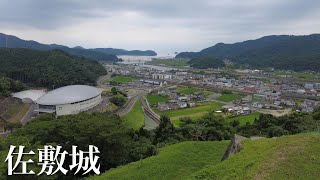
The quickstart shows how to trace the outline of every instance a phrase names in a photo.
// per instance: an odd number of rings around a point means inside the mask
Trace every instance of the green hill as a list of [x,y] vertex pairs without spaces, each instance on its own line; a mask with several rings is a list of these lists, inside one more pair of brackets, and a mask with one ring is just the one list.
[[200,68],[215,68],[223,66],[222,60],[226,59],[230,60],[237,65],[244,66],[242,65],[260,68],[272,67],[279,69],[301,71],[310,70],[315,71],[319,71],[320,63],[320,34],[310,34],[312,35],[300,36],[291,36],[287,35],[273,36],[266,36],[255,40],[251,40],[230,44],[219,43],[211,47],[204,49],[199,52],[183,52],[176,55],[176,58],[186,58],[190,59],[192,60],[187,62],[193,67]]
[[220,163],[213,165],[202,170],[193,175],[191,179],[316,179],[320,177],[320,134],[299,134],[301,135],[285,136],[278,138],[255,140],[256,141],[248,140],[243,142],[243,150],[239,153]]
[[135,162],[109,171],[99,176],[90,177],[93,179],[185,179],[317,179],[320,175],[320,134],[300,134],[298,135],[284,136],[277,138],[269,138],[257,140],[246,140],[242,142],[242,148],[241,152],[228,158],[222,162],[220,161],[230,141],[183,142],[160,149],[160,154],[143,160],[139,162]]
[[109,171],[99,176],[92,177],[92,179],[102,179],[100,180],[109,179],[132,179],[136,180],[149,179],[184,179],[194,173],[208,165],[213,164],[219,163],[230,141],[209,141],[205,142],[184,142],[173,145],[160,149],[160,154],[143,160],[138,162],[131,163],[125,166],[120,167]]
[[43,51],[48,51],[52,50],[57,49],[61,50],[75,56],[87,58],[99,61],[107,61],[116,62],[120,60],[115,56],[115,55],[107,53],[96,51],[94,51],[90,49],[86,49],[79,46],[72,48],[67,47],[67,46],[55,44],[42,44],[38,42],[30,40],[31,41],[24,40],[17,37],[16,36],[8,35],[1,33],[0,34],[0,47],[5,48],[5,47],[10,48],[23,48],[36,50]]
[[0,48],[0,73],[15,80],[19,80],[30,85],[52,88],[56,88],[62,86],[74,84],[80,84],[95,85],[97,78],[107,73],[104,67],[99,62],[70,55],[60,50],[40,51],[29,49],[24,49],[14,48],[8,49]]

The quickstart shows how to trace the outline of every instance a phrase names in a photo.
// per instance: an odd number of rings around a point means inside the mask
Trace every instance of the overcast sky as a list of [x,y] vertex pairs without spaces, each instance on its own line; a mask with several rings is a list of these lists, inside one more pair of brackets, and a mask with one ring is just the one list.
[[17,36],[23,39],[34,40],[44,43],[54,43],[66,45],[73,47],[79,45],[87,48],[100,47],[109,47],[131,49],[152,49],[158,51],[197,51],[220,42],[229,43],[258,38],[266,35],[283,34],[299,35],[316,33],[320,33],[320,1],[316,0],[85,0],[0,0],[0,32]]

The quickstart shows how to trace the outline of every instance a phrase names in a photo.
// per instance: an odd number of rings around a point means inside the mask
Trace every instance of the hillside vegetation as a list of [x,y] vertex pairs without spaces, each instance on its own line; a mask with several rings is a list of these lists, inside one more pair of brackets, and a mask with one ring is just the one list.
[[241,152],[229,158],[221,163],[214,164],[194,174],[191,179],[318,179],[320,176],[320,156],[319,152],[320,148],[320,134],[301,134],[299,135],[285,136],[278,138],[255,140],[247,140],[243,142],[243,148]]
[[174,179],[317,179],[320,175],[320,154],[318,153],[320,149],[320,134],[302,134],[298,135],[285,136],[277,138],[269,138],[257,140],[246,140],[242,142],[243,148],[239,153],[230,157],[221,163],[221,159],[230,141],[196,142],[184,142],[169,146],[160,149],[160,154],[140,161],[131,163],[127,165],[112,169],[101,175],[90,178],[95,180],[104,179]]
[[169,146],[160,149],[160,154],[155,156],[114,169],[112,169],[101,175],[92,177],[91,179],[103,180],[104,179],[133,179],[137,180],[152,179],[184,179],[194,173],[208,165],[213,164],[219,163],[230,141],[216,141],[212,142],[208,141],[209,142],[184,142]]
[[[67,150],[65,151],[71,152],[71,145],[75,145],[84,150],[88,149],[88,145],[93,145],[99,148],[100,152],[99,157],[100,170],[103,172],[111,168],[137,161],[142,158],[148,157],[156,153],[156,149],[149,139],[141,136],[136,132],[126,127],[125,122],[116,115],[108,113],[95,113],[93,114],[82,113],[75,115],[61,116],[57,118],[50,114],[43,114],[34,119],[22,128],[18,128],[13,131],[8,138],[0,138],[0,159],[5,159],[8,153],[10,145],[18,146],[21,145],[26,146],[26,151],[35,150],[49,144],[55,146],[58,144],[62,145],[62,151]],[[67,175],[58,172],[58,173],[50,177],[50,179],[82,179],[84,171],[81,170],[76,176],[74,172],[69,171]],[[7,175],[8,163],[0,163],[0,179],[10,179],[11,177]],[[34,157],[30,157],[36,162],[28,164],[28,167],[38,173],[41,168],[38,164],[38,160],[35,155]],[[13,179],[38,179],[38,178],[32,175],[15,175]],[[64,163],[64,167],[68,167],[72,161],[70,156],[66,156]],[[43,176],[39,179],[48,179],[48,176]]]
[[130,111],[124,117],[123,115],[124,125],[129,128],[133,128],[135,130],[140,130],[138,129],[144,126],[144,114],[143,109],[142,109],[140,100],[138,100],[134,105]]
[[102,61],[111,61],[115,62],[120,60],[115,56],[116,55],[106,53],[83,48],[78,46],[79,47],[72,48],[66,47],[68,46],[53,44],[42,44],[38,42],[34,41],[29,41],[21,39],[15,36],[9,35],[4,34],[0,33],[0,47],[15,48],[24,48],[42,51],[49,51],[55,49],[63,50],[63,51],[68,53],[79,57],[83,57],[95,60]]
[[62,86],[74,84],[78,84],[95,85],[97,78],[107,73],[104,67],[98,62],[73,56],[59,50],[45,51],[39,51],[28,49],[0,49],[0,72],[10,78],[24,82],[30,85],[41,86],[52,88],[56,88]]
[[3,96],[10,96],[12,92],[17,92],[22,90],[26,87],[25,86],[21,81],[17,81],[7,77],[4,77],[0,76],[0,97]]
[[308,70],[319,71],[320,65],[320,34],[311,34],[313,35],[301,36],[290,36],[286,35],[276,36],[267,36],[259,39],[230,44],[219,43],[211,47],[204,49],[199,52],[184,52],[177,55],[176,58],[184,58],[193,59],[188,62],[194,67],[199,68],[215,68],[223,66],[222,60],[227,59],[240,66],[248,66],[261,68],[272,67],[279,69],[301,71]]

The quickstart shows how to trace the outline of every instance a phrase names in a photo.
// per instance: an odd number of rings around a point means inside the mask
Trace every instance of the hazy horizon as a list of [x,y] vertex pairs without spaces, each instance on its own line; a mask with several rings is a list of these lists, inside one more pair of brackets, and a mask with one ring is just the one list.
[[203,0],[197,1],[193,0],[183,1],[139,1],[117,0],[101,1],[97,0],[86,2],[73,0],[69,1],[57,0],[50,1],[32,0],[28,1],[8,0],[0,0],[0,32],[16,36],[22,39],[35,41],[48,44],[62,44],[70,47],[79,46],[86,48],[116,48],[132,50],[154,50],[158,52],[166,52],[197,51],[221,42],[226,43],[234,43],[258,38],[269,35],[306,35],[320,32],[320,10],[319,12],[320,2],[309,1],[305,2],[297,0],[285,0],[281,1],[271,0],[218,1]]

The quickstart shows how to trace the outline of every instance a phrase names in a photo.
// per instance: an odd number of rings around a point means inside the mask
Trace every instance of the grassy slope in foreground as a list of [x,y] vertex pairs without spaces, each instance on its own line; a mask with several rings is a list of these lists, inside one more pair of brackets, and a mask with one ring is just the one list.
[[263,139],[254,141],[250,140],[243,142],[243,150],[239,153],[231,157],[225,161],[204,169],[196,173],[193,177],[193,179],[316,179],[320,177],[320,135],[312,134],[299,134],[301,135],[285,136],[279,138]]
[[136,130],[140,129],[144,124],[144,114],[143,110],[141,106],[141,103],[138,99],[128,114],[126,114],[123,118],[125,122],[124,123],[127,127],[132,128]]
[[184,142],[173,145],[160,149],[160,154],[143,160],[139,162],[135,162],[109,171],[99,176],[96,176],[91,179],[133,179],[137,180],[152,179],[184,179],[194,173],[208,165],[219,163],[230,141],[209,141],[205,142]]

